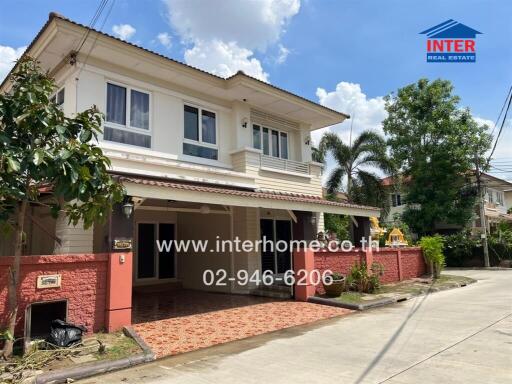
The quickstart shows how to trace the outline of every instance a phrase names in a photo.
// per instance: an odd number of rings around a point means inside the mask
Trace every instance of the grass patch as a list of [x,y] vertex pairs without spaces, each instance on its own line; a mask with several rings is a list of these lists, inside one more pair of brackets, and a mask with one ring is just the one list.
[[358,292],[346,291],[348,292],[343,292],[340,296],[336,297],[336,300],[349,303],[359,304],[363,302],[362,298],[363,294]]
[[450,275],[443,274],[440,278],[433,281],[429,278],[408,280],[396,283],[383,285],[375,292],[371,294],[362,293],[351,291],[343,292],[340,296],[333,298],[338,301],[353,304],[357,304],[368,303],[374,300],[378,300],[388,297],[408,295],[417,295],[426,294],[431,288],[435,288],[437,290],[445,288],[451,288],[460,284],[471,284],[477,280],[462,276]]
[[130,337],[128,337],[121,332],[118,332],[109,334],[105,333],[96,334],[95,337],[103,343],[106,347],[104,352],[96,352],[95,357],[99,360],[115,360],[124,358],[141,352],[141,349],[135,341]]

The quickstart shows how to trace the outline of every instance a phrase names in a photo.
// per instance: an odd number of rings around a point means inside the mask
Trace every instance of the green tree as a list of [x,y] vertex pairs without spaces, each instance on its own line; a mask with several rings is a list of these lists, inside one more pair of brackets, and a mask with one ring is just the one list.
[[407,188],[407,206],[403,216],[404,221],[418,234],[426,234],[435,232],[435,224],[441,222],[466,226],[472,215],[476,197],[476,189],[472,182],[474,164],[485,164],[484,154],[489,148],[491,139],[487,131],[488,127],[478,125],[472,117],[469,110],[459,108],[459,98],[453,94],[453,86],[449,81],[420,79],[418,82],[399,89],[397,93],[386,98],[386,109],[389,115],[383,122],[384,131],[387,135],[391,155],[404,177],[410,178]]
[[391,163],[386,153],[386,142],[384,138],[375,132],[363,131],[354,141],[351,146],[344,143],[336,133],[326,133],[322,138],[319,147],[321,157],[328,153],[332,154],[336,164],[327,181],[327,190],[331,194],[342,189],[343,182],[346,177],[346,187],[345,192],[350,200],[357,203],[375,206],[384,207],[387,201],[384,191],[380,182],[380,177],[371,169],[379,169],[386,173],[391,173],[393,168]]
[[[123,200],[124,188],[114,181],[108,173],[110,162],[103,154],[100,148],[95,145],[102,121],[102,114],[94,107],[77,114],[71,118],[65,116],[63,112],[50,98],[55,89],[54,80],[40,70],[37,62],[30,58],[25,58],[18,63],[18,68],[10,78],[12,87],[8,93],[0,94],[0,223],[14,230],[14,260],[9,271],[8,294],[8,331],[13,335],[18,310],[17,295],[20,282],[20,264],[24,234],[25,219],[28,212],[27,207],[32,205],[47,206],[54,217],[64,213],[75,226],[82,220],[86,229],[96,221],[104,221],[113,204]],[[3,354],[6,358],[12,355],[13,340],[6,340]],[[41,199],[41,188],[51,189],[51,198]]]

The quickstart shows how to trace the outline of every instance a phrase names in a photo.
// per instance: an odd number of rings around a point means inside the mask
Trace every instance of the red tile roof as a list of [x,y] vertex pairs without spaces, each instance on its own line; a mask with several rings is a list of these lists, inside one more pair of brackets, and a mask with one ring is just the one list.
[[354,204],[346,202],[339,202],[326,200],[319,196],[273,191],[256,191],[239,189],[227,187],[212,186],[208,185],[165,180],[134,176],[116,176],[120,182],[131,183],[169,188],[192,191],[245,197],[252,198],[257,198],[305,203],[318,204],[329,206],[333,206],[349,208],[355,208],[373,210],[380,210],[379,208]]

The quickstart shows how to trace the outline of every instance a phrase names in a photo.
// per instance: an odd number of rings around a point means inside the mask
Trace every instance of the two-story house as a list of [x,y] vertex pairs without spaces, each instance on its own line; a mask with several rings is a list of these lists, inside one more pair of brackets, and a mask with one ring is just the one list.
[[[43,69],[48,70],[58,85],[54,99],[68,116],[95,105],[105,114],[104,125],[99,145],[112,162],[111,172],[125,187],[128,195],[127,210],[120,205],[112,213],[108,223],[87,230],[70,225],[64,216],[54,221],[43,207],[31,207],[28,223],[25,254],[31,255],[109,252],[123,240],[131,241],[134,259],[133,286],[177,281],[185,288],[247,293],[255,287],[232,284],[205,287],[202,276],[205,270],[225,270],[230,277],[241,269],[251,274],[257,270],[280,274],[291,268],[292,259],[289,251],[236,251],[232,249],[211,249],[217,240],[235,239],[255,241],[264,237],[275,240],[313,239],[322,220],[322,212],[350,215],[366,229],[369,217],[379,216],[379,209],[323,199],[321,182],[322,165],[311,160],[310,131],[343,122],[348,116],[239,72],[228,78],[221,78],[79,24],[53,13],[25,53],[39,60]],[[156,240],[210,241],[208,250],[158,249]],[[12,241],[1,241],[1,255],[12,255]],[[10,81],[3,81],[1,92],[9,91]]]
[[[485,222],[487,227],[487,231],[491,231],[500,221],[512,222],[512,215],[508,213],[512,206],[512,183],[506,180],[498,178],[486,173],[481,173],[481,180],[484,190],[484,202]],[[384,222],[389,225],[393,224],[395,217],[402,215],[406,207],[407,201],[407,188],[408,180],[402,180],[399,188],[392,177],[387,177],[381,180],[381,184],[387,191],[389,210]],[[476,234],[481,231],[480,214],[482,211],[480,204],[475,205],[475,213],[474,218],[471,223],[472,232]],[[449,232],[460,229],[459,226],[442,223],[437,223],[435,228],[441,232]],[[473,175],[473,183],[477,182]]]

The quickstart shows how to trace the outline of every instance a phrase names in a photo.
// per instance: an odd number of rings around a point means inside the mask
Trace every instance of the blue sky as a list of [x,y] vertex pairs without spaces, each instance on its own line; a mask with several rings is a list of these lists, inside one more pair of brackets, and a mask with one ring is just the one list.
[[[221,2],[194,0],[160,0],[148,1],[116,0],[103,31],[113,34],[113,27],[127,39],[168,56],[225,76],[240,68],[246,72],[310,99],[355,115],[354,128],[356,132],[365,129],[379,129],[379,123],[383,116],[383,103],[381,97],[422,77],[447,79],[453,82],[456,93],[462,97],[461,105],[470,107],[476,117],[492,121],[496,119],[512,80],[512,1],[398,1],[270,0],[252,1],[226,0]],[[50,11],[56,11],[76,21],[88,24],[99,1],[2,0],[0,18],[0,75],[12,53],[7,48],[16,49],[27,45],[45,22]],[[418,32],[451,18],[484,33],[477,37],[477,63],[425,63],[425,37]],[[498,148],[499,157],[512,157],[512,151],[505,145],[512,137],[507,131]],[[332,129],[346,138],[347,124]]]

